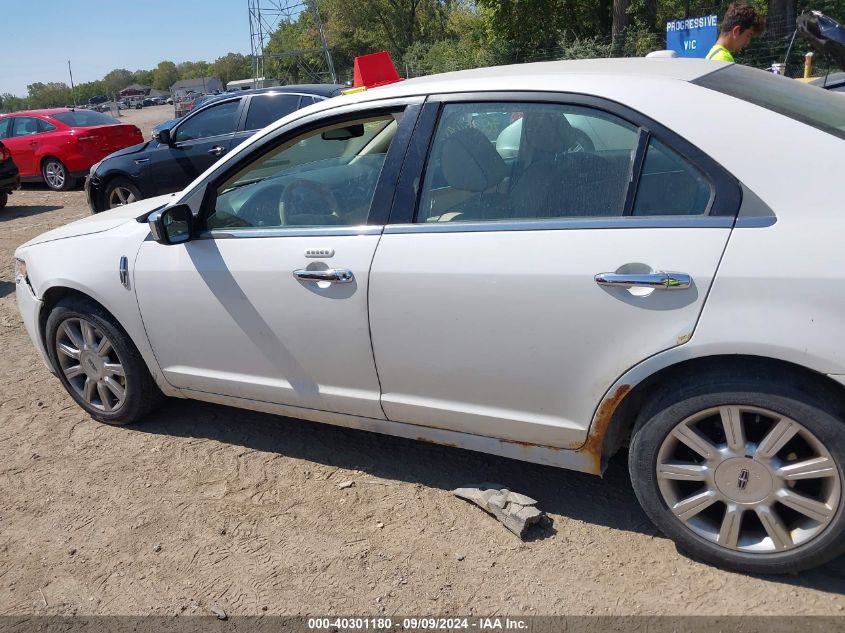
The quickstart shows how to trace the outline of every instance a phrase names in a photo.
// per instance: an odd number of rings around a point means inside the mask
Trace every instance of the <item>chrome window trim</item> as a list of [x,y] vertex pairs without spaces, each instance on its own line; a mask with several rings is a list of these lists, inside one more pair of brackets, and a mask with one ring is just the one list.
[[354,236],[371,235],[378,235],[382,233],[384,226],[375,226],[361,225],[341,227],[336,226],[292,228],[216,229],[200,233],[195,239],[231,239],[254,238],[302,237]]
[[618,216],[613,218],[571,219],[470,222],[463,223],[455,222],[387,225],[384,230],[384,234],[432,233],[484,232],[566,230],[605,229],[702,228],[733,228],[735,218],[727,216],[685,216],[645,217]]

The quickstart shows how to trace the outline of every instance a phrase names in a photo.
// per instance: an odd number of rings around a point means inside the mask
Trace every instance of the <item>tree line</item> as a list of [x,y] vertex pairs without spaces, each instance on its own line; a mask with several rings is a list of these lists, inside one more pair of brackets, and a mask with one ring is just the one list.
[[[716,13],[720,20],[730,1],[726,0],[316,0],[339,81],[350,80],[355,56],[388,49],[402,76],[412,76],[491,65],[558,59],[642,55],[665,46],[665,25],[668,20]],[[166,91],[176,80],[216,75],[222,82],[253,77],[253,56],[229,53],[211,63],[203,61],[176,63],[164,60],[151,70],[114,69],[100,80],[76,85],[73,91],[63,82],[29,84],[26,98],[3,94],[0,109],[10,110],[82,103],[95,94],[113,95],[134,82]],[[265,53],[264,74],[287,83],[328,81],[327,69],[319,49],[321,42],[313,12],[304,10],[295,20],[282,22],[270,37]],[[845,20],[845,0],[749,0],[768,20],[767,36],[758,39],[736,58],[739,62],[762,67],[783,59],[790,45],[797,15],[809,9],[819,10],[840,21]],[[311,51],[291,56],[291,51]],[[796,56],[806,50],[798,46]]]

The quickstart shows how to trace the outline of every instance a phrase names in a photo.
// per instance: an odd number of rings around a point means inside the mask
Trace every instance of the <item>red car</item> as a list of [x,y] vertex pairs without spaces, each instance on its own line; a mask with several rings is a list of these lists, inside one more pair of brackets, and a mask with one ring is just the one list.
[[62,108],[18,112],[0,116],[0,138],[8,149],[19,169],[22,182],[42,180],[53,190],[67,190],[73,187],[78,178],[84,178],[92,166],[114,151],[143,142],[141,131],[135,125],[123,124],[111,117],[94,111]]

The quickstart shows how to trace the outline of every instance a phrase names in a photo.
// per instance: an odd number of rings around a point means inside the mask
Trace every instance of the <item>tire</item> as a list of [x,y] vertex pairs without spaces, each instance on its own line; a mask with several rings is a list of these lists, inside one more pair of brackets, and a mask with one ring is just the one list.
[[5,208],[7,204],[8,200],[8,194],[4,192],[0,192],[0,209]]
[[76,180],[69,173],[67,169],[61,161],[53,157],[49,157],[42,162],[42,177],[46,185],[51,189],[55,191],[66,191],[71,189],[76,185]]
[[110,209],[137,201],[143,198],[138,188],[128,180],[124,178],[115,178],[108,183],[103,195],[104,209]]
[[[77,298],[60,300],[51,312],[46,322],[45,339],[50,359],[64,387],[83,409],[98,421],[113,425],[124,425],[138,421],[161,402],[163,398],[139,352],[125,332],[104,309],[92,302]],[[94,350],[102,344],[104,337],[110,345],[99,353]]]
[[629,470],[636,496],[653,523],[682,550],[694,558],[728,570],[746,573],[769,574],[794,573],[818,566],[845,552],[845,517],[842,488],[845,477],[845,432],[833,398],[815,382],[769,369],[754,375],[726,372],[683,379],[645,405],[636,424],[629,449]]

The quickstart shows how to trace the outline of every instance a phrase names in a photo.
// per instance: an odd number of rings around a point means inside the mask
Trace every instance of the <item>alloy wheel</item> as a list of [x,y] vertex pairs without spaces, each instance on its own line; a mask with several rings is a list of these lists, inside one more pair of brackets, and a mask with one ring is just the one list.
[[74,391],[92,408],[106,412],[116,411],[126,402],[126,380],[124,367],[112,344],[102,331],[89,321],[81,318],[72,318],[66,320],[59,325],[56,336],[55,348],[63,374]]
[[118,186],[112,189],[109,195],[108,203],[109,209],[121,206],[137,201],[135,195],[128,187]]
[[44,169],[44,176],[51,188],[57,189],[61,189],[64,185],[66,178],[64,166],[59,162],[50,160],[52,161],[47,162]]
[[795,420],[761,407],[727,405],[704,410],[682,421],[667,435],[658,452],[656,470],[658,487],[667,506],[677,519],[699,536],[730,550],[748,553],[774,553],[795,549],[823,533],[835,517],[840,501],[842,485],[838,467],[824,444],[804,426]]

